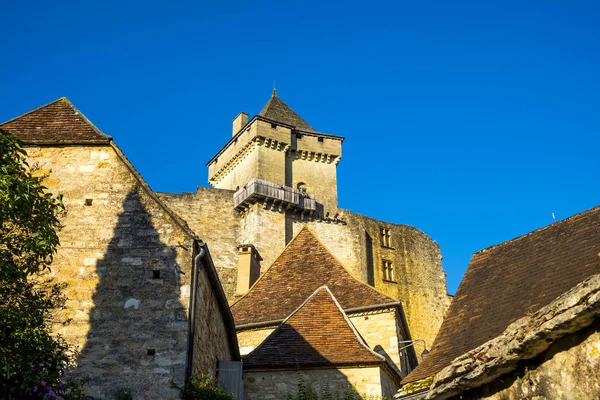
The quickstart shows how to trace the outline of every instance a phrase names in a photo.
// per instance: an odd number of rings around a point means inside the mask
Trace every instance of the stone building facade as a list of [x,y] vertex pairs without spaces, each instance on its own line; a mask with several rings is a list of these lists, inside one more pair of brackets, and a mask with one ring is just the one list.
[[391,397],[397,390],[400,377],[399,370],[394,367],[383,354],[377,352],[367,343],[346,314],[330,289],[326,286],[321,286],[311,295],[275,329],[272,333],[244,358],[244,373],[245,399],[251,400],[266,399],[283,399],[299,391],[299,381],[317,393],[323,393],[327,390],[334,395],[345,395],[352,386],[363,398]]
[[185,223],[156,196],[111,139],[99,131],[67,100],[63,98],[0,125],[23,141],[28,154],[28,162],[50,192],[62,194],[67,213],[61,218],[60,246],[52,265],[52,276],[67,283],[66,295],[69,301],[59,318],[70,323],[57,325],[55,330],[80,350],[73,375],[81,377],[91,376],[86,392],[97,399],[112,399],[116,389],[130,389],[136,398],[178,399],[178,392],[171,383],[181,386],[188,375],[202,373],[217,374],[217,360],[235,360],[239,358],[232,317],[207,248]]
[[[380,221],[338,207],[337,184],[337,166],[342,156],[343,137],[317,132],[277,96],[275,92],[259,114],[250,119],[246,113],[241,113],[233,120],[233,135],[224,147],[208,162],[209,182],[214,188],[199,187],[196,192],[179,194],[159,193],[160,198],[208,242],[220,277],[230,302],[236,301],[238,252],[237,245],[253,244],[262,257],[262,270],[268,267],[304,226],[308,226],[354,276],[403,304],[412,337],[432,344],[449,303],[439,247],[429,236],[414,227]],[[420,342],[417,349],[419,353],[424,349]]]

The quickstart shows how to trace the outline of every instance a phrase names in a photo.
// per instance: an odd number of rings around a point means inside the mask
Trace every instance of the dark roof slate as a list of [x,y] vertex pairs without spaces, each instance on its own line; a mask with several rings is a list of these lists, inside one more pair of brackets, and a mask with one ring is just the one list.
[[272,96],[265,106],[263,108],[258,115],[273,121],[280,122],[295,127],[297,130],[309,132],[316,132],[309,124],[278,97],[274,89]]
[[10,132],[26,144],[37,145],[70,144],[108,144],[112,138],[98,130],[68,99],[64,97],[0,124],[0,128]]
[[385,358],[371,350],[364,342],[350,322],[329,289],[325,286],[318,289],[295,311],[283,322],[253,351],[244,358],[244,369],[261,368],[293,368],[307,366],[385,364]]
[[401,382],[406,383],[422,379],[436,374],[457,357],[477,347],[499,335],[514,321],[540,309],[590,276],[600,273],[600,206],[589,210],[517,238],[475,253],[456,293],[428,357]]
[[237,326],[246,324],[277,320],[282,320],[300,306],[315,290],[324,285],[328,286],[344,309],[395,303],[395,300],[381,293],[372,287],[355,279],[316,237],[305,226],[288,245],[267,271],[265,271],[245,296],[234,303],[231,307]]

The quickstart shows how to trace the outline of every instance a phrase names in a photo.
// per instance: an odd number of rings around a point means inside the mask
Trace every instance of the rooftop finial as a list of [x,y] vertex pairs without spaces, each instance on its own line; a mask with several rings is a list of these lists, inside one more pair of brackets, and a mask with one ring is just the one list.
[[274,79],[273,84],[272,98],[273,97],[277,97],[276,86],[276,82]]

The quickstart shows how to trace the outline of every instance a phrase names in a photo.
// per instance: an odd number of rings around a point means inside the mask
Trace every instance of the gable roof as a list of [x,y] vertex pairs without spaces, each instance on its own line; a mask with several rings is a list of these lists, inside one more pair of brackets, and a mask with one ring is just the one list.
[[267,103],[263,108],[258,115],[268,119],[290,125],[301,131],[312,132],[316,132],[309,124],[278,97],[275,89],[274,89],[271,97]]
[[237,326],[252,323],[282,320],[299,307],[308,296],[323,285],[327,285],[345,310],[355,308],[369,306],[397,304],[395,300],[381,293],[372,287],[355,279],[317,238],[305,226],[288,245],[274,262],[268,270],[264,272],[251,288],[248,293],[233,304],[231,308]]
[[99,131],[67,98],[63,97],[1,124],[0,127],[14,135],[26,144],[41,145],[64,144],[108,144],[112,138]]
[[512,322],[543,307],[590,276],[600,273],[600,206],[589,210],[517,238],[475,253],[456,293],[428,357],[402,381],[403,384],[435,375],[457,357],[479,346],[502,333]]
[[244,368],[272,368],[312,366],[381,364],[385,363],[385,358],[371,350],[365,343],[359,335],[327,286],[321,286],[307,300],[284,321],[253,351],[244,358]]

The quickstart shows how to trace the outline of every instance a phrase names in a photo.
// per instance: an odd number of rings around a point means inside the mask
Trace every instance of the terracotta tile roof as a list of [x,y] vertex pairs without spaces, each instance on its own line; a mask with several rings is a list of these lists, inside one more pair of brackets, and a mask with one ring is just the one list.
[[557,297],[592,275],[600,273],[600,206],[589,210],[517,238],[475,253],[456,293],[428,357],[401,382],[407,383],[434,375],[449,364],[455,358],[479,346],[502,333],[514,321],[547,305]]
[[267,271],[263,273],[246,295],[233,304],[231,308],[237,325],[277,320],[282,320],[296,309],[320,286],[327,285],[345,310],[351,308],[384,304],[395,303],[394,299],[386,296],[370,286],[355,279],[329,251],[305,226],[288,245]]
[[316,291],[253,351],[244,358],[244,369],[261,368],[279,368],[286,367],[293,368],[306,366],[385,364],[385,358],[371,350],[363,341],[345,314],[329,289],[324,285]]
[[271,98],[263,108],[258,115],[268,119],[290,125],[301,131],[316,132],[310,125],[279,98],[278,98],[275,90],[274,90]]
[[10,132],[26,144],[42,145],[57,144],[108,144],[111,138],[100,131],[67,99],[63,97],[20,116],[0,124],[0,128]]

